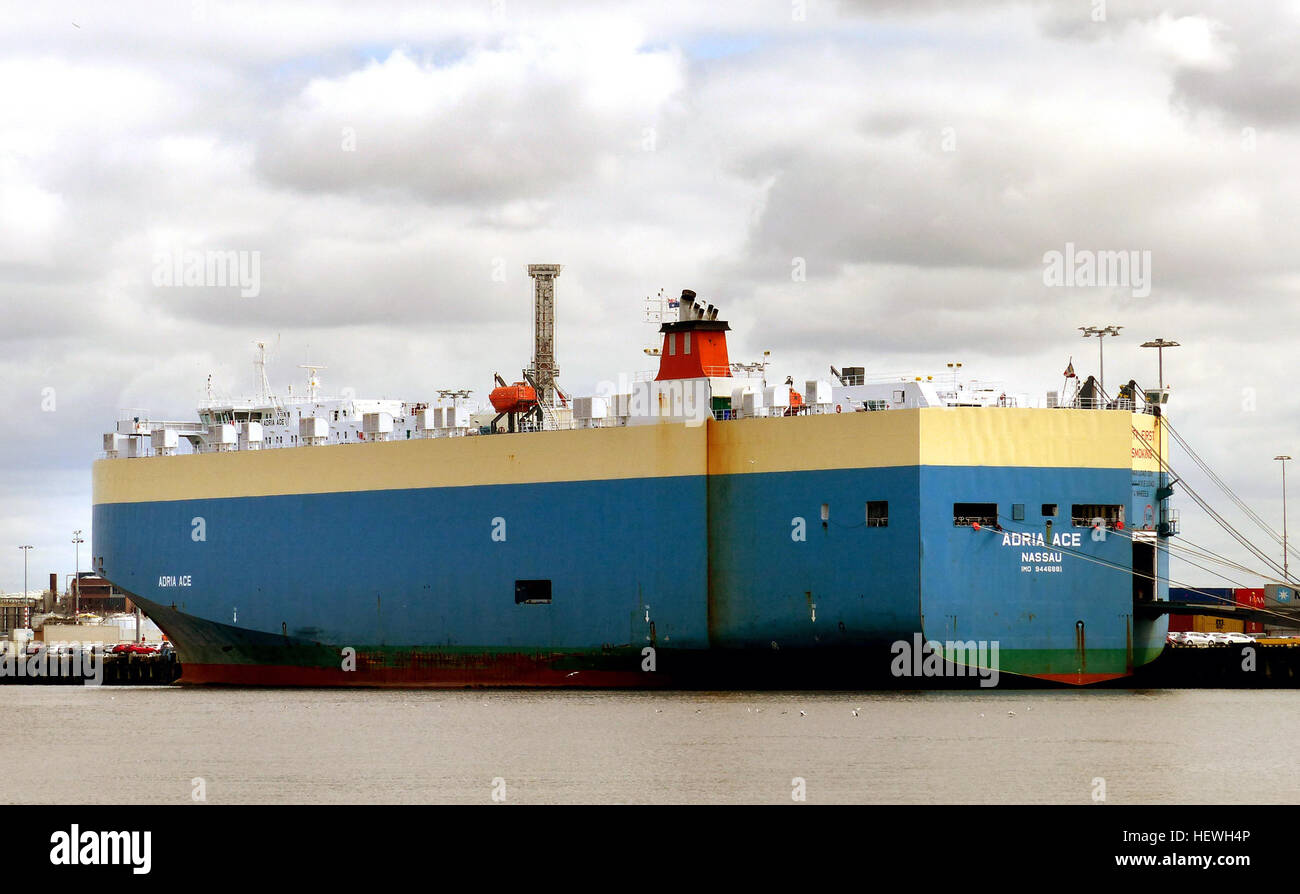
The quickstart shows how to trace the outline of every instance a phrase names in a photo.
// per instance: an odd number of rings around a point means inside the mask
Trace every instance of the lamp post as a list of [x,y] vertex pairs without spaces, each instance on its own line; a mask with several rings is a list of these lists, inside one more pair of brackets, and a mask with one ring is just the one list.
[[1170,341],[1163,338],[1159,338],[1143,343],[1140,347],[1157,349],[1158,355],[1159,387],[1163,392],[1163,349],[1177,347],[1181,345],[1174,341]]
[[18,548],[24,551],[24,600],[27,596],[28,592],[28,552],[34,548],[32,545],[20,545]]
[[1096,335],[1099,340],[1099,386],[1104,394],[1104,336],[1118,336],[1123,326],[1108,325],[1104,327],[1087,326],[1079,328],[1085,338]]
[[79,612],[79,545],[85,541],[81,536],[82,530],[75,530],[72,542],[75,548],[76,562],[76,572],[74,576],[74,615]]
[[1283,539],[1284,579],[1290,584],[1289,573],[1287,536],[1286,488],[1285,475],[1285,463],[1292,458],[1288,455],[1279,455],[1274,457],[1274,461],[1280,461],[1282,465],[1282,486],[1283,508]]

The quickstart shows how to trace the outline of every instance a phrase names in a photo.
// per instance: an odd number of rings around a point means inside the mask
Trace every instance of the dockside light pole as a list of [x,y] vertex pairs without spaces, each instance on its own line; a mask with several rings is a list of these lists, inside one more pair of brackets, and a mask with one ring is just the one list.
[[1285,468],[1285,463],[1293,457],[1287,455],[1279,455],[1274,457],[1274,461],[1280,461],[1282,465],[1282,486],[1283,508],[1283,540],[1284,578],[1290,585],[1288,557],[1287,531],[1286,491]]
[[25,600],[28,594],[28,557],[29,551],[35,548],[31,545],[20,545],[18,548],[24,551],[24,590],[23,594]]
[[74,586],[75,590],[74,601],[74,617],[79,611],[79,596],[80,588],[79,583],[80,579],[79,574],[79,545],[85,541],[81,536],[82,530],[75,530],[72,542],[75,548],[76,559],[75,564],[76,568],[76,572],[74,576]]

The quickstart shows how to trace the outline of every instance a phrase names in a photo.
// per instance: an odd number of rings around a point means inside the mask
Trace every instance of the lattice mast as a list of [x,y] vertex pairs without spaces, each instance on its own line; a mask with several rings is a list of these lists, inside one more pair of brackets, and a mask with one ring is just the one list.
[[556,385],[558,373],[555,357],[555,278],[560,275],[562,264],[530,264],[527,271],[534,281],[534,325],[535,341],[533,358],[529,373],[537,389],[537,400],[546,407],[555,407]]

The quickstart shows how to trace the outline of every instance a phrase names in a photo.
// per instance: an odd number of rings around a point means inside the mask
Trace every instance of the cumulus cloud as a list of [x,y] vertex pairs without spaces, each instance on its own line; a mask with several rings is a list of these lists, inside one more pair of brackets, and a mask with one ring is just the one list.
[[640,51],[637,34],[603,34],[598,42],[510,40],[500,47],[471,49],[462,57],[447,63],[417,60],[402,50],[341,77],[314,79],[259,141],[257,170],[273,182],[307,191],[386,192],[417,196],[429,202],[513,204],[517,215],[520,203],[561,193],[615,156],[635,151],[657,123],[661,110],[684,83],[681,57],[673,51]]

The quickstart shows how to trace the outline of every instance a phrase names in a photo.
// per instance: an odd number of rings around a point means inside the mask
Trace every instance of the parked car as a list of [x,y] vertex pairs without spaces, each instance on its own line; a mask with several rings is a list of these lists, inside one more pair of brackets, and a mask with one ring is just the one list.
[[112,651],[116,654],[153,654],[158,650],[154,647],[142,644],[132,643],[121,643],[113,647]]

